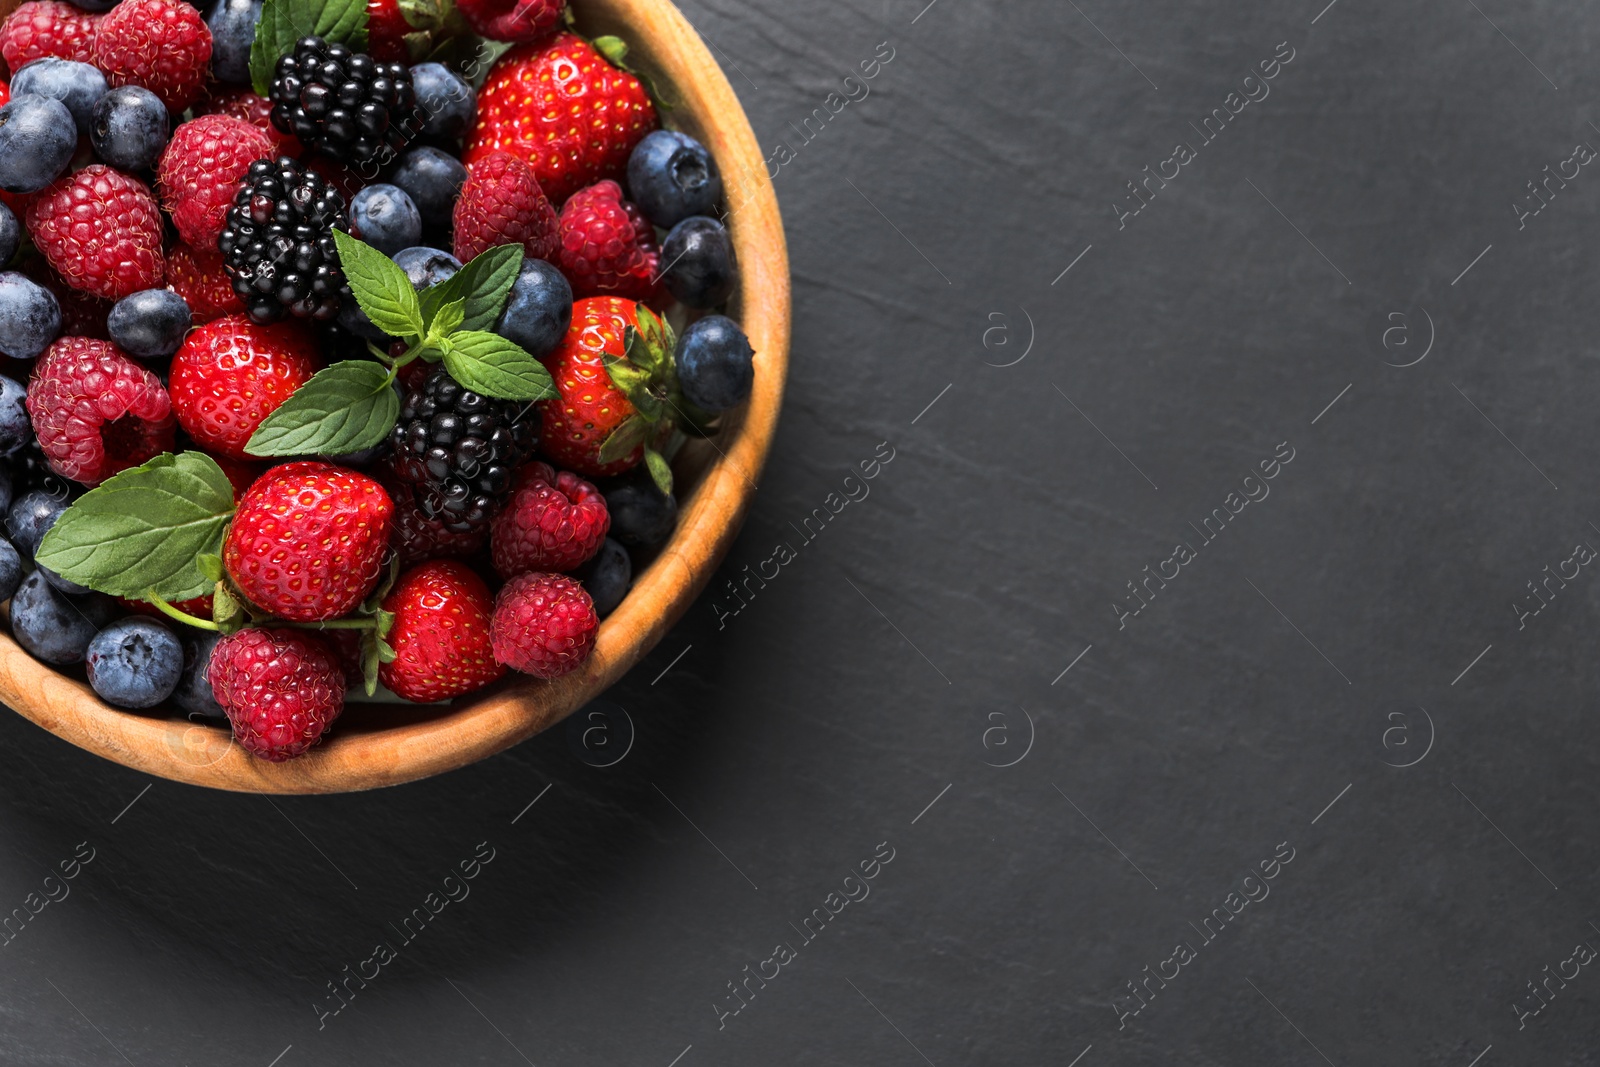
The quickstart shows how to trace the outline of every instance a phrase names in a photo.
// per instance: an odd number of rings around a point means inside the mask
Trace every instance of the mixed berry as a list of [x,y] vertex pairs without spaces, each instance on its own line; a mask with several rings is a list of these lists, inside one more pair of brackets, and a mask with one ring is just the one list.
[[0,23],[0,307],[0,587],[16,642],[41,661],[82,674],[105,702],[227,723],[248,753],[278,762],[318,744],[359,688],[428,703],[469,695],[513,671],[546,680],[580,669],[594,649],[601,619],[622,605],[640,564],[672,535],[678,519],[670,459],[689,437],[709,435],[752,391],[755,352],[737,323],[721,314],[738,282],[716,160],[689,134],[662,128],[648,85],[627,69],[620,39],[580,37],[563,0],[217,0],[205,10],[182,0],[27,0]]

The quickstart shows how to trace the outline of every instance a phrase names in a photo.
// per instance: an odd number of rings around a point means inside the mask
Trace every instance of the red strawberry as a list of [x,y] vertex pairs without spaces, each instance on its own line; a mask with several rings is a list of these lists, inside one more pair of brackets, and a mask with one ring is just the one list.
[[561,23],[567,0],[457,0],[457,9],[474,32],[491,40],[517,43],[539,41],[551,35]]
[[329,647],[313,634],[301,630],[249,628],[223,638],[215,646],[206,673],[217,702],[228,715],[236,739],[245,750],[260,758],[277,763],[300,755],[319,742],[327,728],[342,713],[345,690],[344,674]]
[[223,556],[227,571],[250,602],[285,619],[300,622],[326,621],[349,613],[369,594],[378,580],[387,549],[393,506],[382,486],[364,474],[318,461],[298,461],[271,469],[251,486],[239,504],[225,540]]
[[485,582],[459,561],[427,562],[403,575],[382,604],[396,618],[387,638],[397,657],[379,668],[379,678],[386,687],[405,699],[423,703],[445,700],[480,689],[504,675],[506,668],[495,660],[489,632],[494,601]]
[[92,164],[54,181],[30,201],[26,214],[30,237],[51,267],[72,287],[115,301],[137,291],[160,286],[164,273],[161,212],[145,183],[101,164]]
[[92,487],[121,470],[136,466],[173,447],[174,425],[169,398],[158,378],[109,342],[77,337],[58,337],[35,365],[25,403],[39,443],[52,471]]
[[30,60],[45,57],[55,57],[84,62],[91,62],[93,36],[102,15],[88,13],[63,0],[29,0],[16,8],[0,26],[0,55],[13,73]]
[[207,96],[193,107],[195,116],[211,114],[225,115],[245,121],[263,130],[273,139],[278,154],[298,157],[304,149],[301,143],[293,134],[282,133],[269,121],[273,103],[244,86],[213,84]]
[[210,72],[212,41],[210,30],[195,7],[181,0],[122,0],[99,21],[94,33],[92,62],[104,73],[111,87],[133,84],[152,90],[175,114],[183,111],[200,96]]
[[532,170],[525,161],[505,153],[492,153],[471,166],[454,207],[454,255],[465,263],[491,247],[521,243],[527,257],[553,261],[560,246],[560,220]]
[[230,280],[224,270],[220,253],[214,248],[195,248],[181,242],[173,245],[168,249],[166,277],[168,287],[183,297],[190,307],[194,323],[200,325],[224,315],[244,315],[245,307],[234,291]]
[[468,138],[464,161],[470,164],[501,149],[528,161],[545,192],[558,204],[581,188],[604,178],[621,178],[633,147],[658,124],[654,106],[639,79],[610,65],[588,42],[571,33],[562,33],[550,42],[523,44],[506,53],[491,69],[479,94],[478,121]]
[[660,257],[653,227],[636,205],[623,199],[621,186],[607,179],[574,194],[565,204],[560,214],[561,246],[557,264],[570,281],[576,297],[613,294],[642,302],[658,294]]
[[227,211],[249,166],[258,159],[273,157],[277,150],[273,136],[249,122],[229,115],[215,114],[202,116],[177,126],[156,167],[163,202],[184,241],[197,248],[215,250]]
[[605,499],[592,484],[567,471],[558,473],[547,464],[535,461],[523,467],[518,473],[515,489],[492,522],[491,547],[495,569],[505,578],[532,571],[569,572],[586,562],[599,548],[611,524]]
[[594,647],[599,622],[589,595],[576,580],[565,576],[535,572],[518,576],[504,586],[496,599],[490,631],[495,659],[513,669],[544,679],[559,677],[583,666]]
[[367,0],[368,53],[381,63],[403,63],[409,65],[412,59],[404,37],[413,31],[403,14],[397,0]]
[[619,474],[638,464],[643,456],[643,444],[618,460],[602,462],[598,453],[609,436],[637,409],[613,382],[603,360],[608,355],[620,358],[625,355],[625,330],[638,325],[637,306],[632,300],[605,296],[580,299],[574,303],[571,326],[559,347],[543,361],[552,376],[558,397],[537,402],[542,416],[541,451],[559,465],[591,478]]
[[322,366],[314,339],[299,323],[288,321],[264,327],[241,315],[228,315],[191,330],[171,362],[169,380],[174,412],[187,433],[204,447],[237,459],[248,458],[244,448],[260,424]]

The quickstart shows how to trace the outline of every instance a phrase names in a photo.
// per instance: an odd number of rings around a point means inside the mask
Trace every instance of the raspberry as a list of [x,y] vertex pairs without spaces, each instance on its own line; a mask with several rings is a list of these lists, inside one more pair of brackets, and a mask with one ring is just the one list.
[[516,43],[538,41],[551,35],[561,23],[567,0],[458,0],[457,9],[474,32],[487,39]]
[[112,87],[135,84],[153,91],[175,114],[183,111],[200,96],[210,71],[212,40],[210,30],[195,7],[180,0],[121,0],[97,25],[93,40],[93,61]]
[[184,241],[197,248],[214,249],[241,179],[256,160],[273,157],[277,151],[273,136],[246,120],[228,115],[205,115],[179,125],[159,160],[157,174],[163,202]]
[[571,282],[575,297],[616,295],[642,302],[656,293],[660,260],[654,229],[637,206],[623,199],[621,186],[608,179],[574,194],[560,212],[561,247],[557,264]]
[[285,134],[273,127],[270,117],[273,103],[245,86],[213,84],[205,98],[194,105],[193,111],[196,116],[213,114],[224,115],[243,120],[267,133],[277,147],[275,154],[298,156],[304,148],[292,134]]
[[278,59],[270,94],[273,103],[272,122],[281,132],[297,136],[302,143],[348,164],[366,164],[386,153],[391,158],[422,126],[409,68],[399,63],[380,63],[371,56],[313,36],[299,39],[292,53]]
[[201,325],[223,315],[243,314],[245,309],[223,268],[221,256],[214,249],[196,248],[179,242],[168,249],[166,277],[168,287],[182,296],[189,305],[195,325]]
[[0,55],[13,73],[32,60],[44,57],[54,57],[90,63],[95,29],[103,16],[87,13],[63,0],[30,0],[16,8],[0,27]]
[[91,487],[122,470],[141,464],[173,446],[174,424],[168,395],[155,375],[129,358],[112,343],[78,337],[58,338],[35,365],[26,402],[35,433],[53,471]]
[[237,314],[212,320],[189,333],[170,364],[169,387],[175,416],[188,434],[203,447],[235,459],[247,459],[245,446],[260,424],[321,367],[315,342],[297,322],[260,326]]
[[537,421],[527,404],[486,398],[461,387],[442,365],[435,367],[419,388],[408,390],[390,438],[395,454],[391,464],[397,477],[413,486],[423,515],[440,521],[451,531],[466,532],[487,527],[500,498],[511,488],[515,471],[537,444]]
[[229,717],[236,740],[249,753],[274,763],[299,756],[319,742],[329,725],[338,718],[343,708],[345,681],[341,668],[327,645],[314,635],[295,629],[243,629],[218,641],[207,668],[207,678],[217,701]]
[[392,477],[383,482],[395,505],[390,543],[399,555],[402,568],[437,558],[464,558],[479,552],[488,543],[490,528],[487,523],[466,531],[452,531],[442,519],[428,517],[417,504],[412,485]]
[[496,570],[505,578],[532,571],[567,572],[575,569],[595,554],[609,529],[609,516],[604,497],[592,484],[569,472],[559,472],[543,462],[532,462],[518,472],[517,487],[493,521],[491,551]]
[[504,675],[505,667],[496,661],[489,634],[494,601],[484,581],[465,565],[452,561],[432,561],[403,574],[383,603],[383,608],[396,617],[386,639],[396,653],[396,659],[379,667],[379,676],[384,685],[404,699],[420,702],[446,700],[480,689]]
[[250,602],[283,618],[299,622],[325,621],[347,614],[363,600],[376,584],[387,549],[393,506],[382,486],[364,474],[318,461],[300,461],[273,468],[251,485],[239,504],[224,543],[224,566]]
[[340,267],[333,229],[349,229],[344,199],[322,178],[286,156],[273,160],[263,159],[251,164],[236,193],[217,244],[236,293],[245,303],[252,320],[268,324],[288,314],[325,321],[337,315],[350,290]]
[[161,211],[145,183],[98,163],[53,181],[29,203],[26,224],[33,241],[50,266],[72,287],[114,301],[142,289],[158,287],[164,275]]
[[576,580],[565,576],[534,572],[511,579],[497,596],[491,626],[491,638],[495,659],[511,668],[539,678],[552,679],[569,673],[584,664],[594,647],[599,622],[589,595]]
[[561,236],[559,219],[534,172],[524,161],[505,153],[494,153],[470,166],[454,209],[454,253],[464,264],[492,246],[521,243],[527,257],[553,261],[560,247]]

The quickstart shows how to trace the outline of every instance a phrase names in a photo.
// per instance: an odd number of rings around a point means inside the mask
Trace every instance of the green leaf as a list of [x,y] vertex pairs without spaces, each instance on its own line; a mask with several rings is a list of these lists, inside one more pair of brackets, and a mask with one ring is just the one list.
[[545,367],[519,346],[495,334],[479,331],[468,331],[451,335],[444,356],[444,363],[451,376],[466,389],[494,398],[533,401],[557,395],[553,381]]
[[336,229],[334,233],[342,268],[358,304],[377,328],[390,335],[401,338],[421,338],[426,328],[417,294],[404,270],[376,249]]
[[233,596],[224,582],[218,580],[213,595],[212,619],[223,632],[229,632],[237,621],[242,621],[243,607],[238,599]]
[[624,359],[605,357],[604,362],[612,382],[629,400],[641,415],[652,422],[660,420],[667,415],[666,405],[651,389],[657,377],[650,372]]
[[650,474],[656,485],[664,495],[671,495],[673,488],[673,477],[670,466],[664,456],[653,448],[647,448],[645,454],[645,462]]
[[649,434],[650,424],[643,416],[636,414],[630,416],[613,431],[602,444],[598,457],[601,463],[607,464],[621,460],[631,455],[639,446],[645,442]]
[[520,271],[524,254],[522,246],[514,244],[499,246],[486,250],[445,281],[423,290],[420,296],[424,320],[432,326],[439,309],[456,299],[464,301],[464,317],[458,329],[470,331],[490,330],[498,320]]
[[445,337],[454,332],[462,325],[465,316],[463,300],[453,300],[438,309],[428,327],[429,333],[441,337]]
[[389,371],[383,365],[367,360],[346,360],[318,372],[283,403],[253,432],[245,451],[256,456],[338,455],[375,446],[387,436],[398,418],[400,401],[390,383]]
[[366,51],[368,18],[366,0],[265,0],[256,28],[249,64],[254,89],[259,95],[268,96],[277,59],[291,51],[300,38],[311,35],[319,36],[332,43],[344,43],[357,52]]
[[143,600],[151,590],[168,601],[190,599],[210,592],[214,584],[197,565],[198,556],[220,554],[225,528],[235,509],[232,485],[216,462],[202,453],[190,451],[177,456],[162,454],[145,464],[117,474],[73,503],[45,536],[36,555],[37,561],[65,578],[107,594]]
[[626,70],[625,62],[629,51],[629,46],[622,38],[612,35],[607,35],[594,38],[591,42],[594,48],[614,66]]
[[207,553],[197,556],[196,564],[201,573],[209,580],[216,582],[222,581],[224,576],[223,561],[219,555]]

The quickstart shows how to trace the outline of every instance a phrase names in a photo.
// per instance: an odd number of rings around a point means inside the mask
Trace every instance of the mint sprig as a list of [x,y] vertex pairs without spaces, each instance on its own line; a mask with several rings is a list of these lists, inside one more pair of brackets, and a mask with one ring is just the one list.
[[496,399],[532,401],[557,395],[546,367],[514,342],[488,331],[498,320],[522,266],[523,250],[520,245],[499,246],[482,253],[447,280],[417,293],[404,271],[381,252],[343,232],[334,231],[342,268],[358,304],[377,327],[406,344],[406,350],[395,359],[374,346],[375,360],[347,360],[320,371],[263,421],[245,447],[255,456],[336,455],[370,448],[385,439],[397,421],[400,405],[392,386],[400,368],[418,358],[431,362],[443,360],[449,373],[465,388]]
[[291,52],[299,38],[314,35],[333,43],[343,43],[356,52],[365,52],[367,44],[368,14],[366,0],[264,0],[250,54],[249,65],[254,91],[264,97],[269,95],[275,67],[280,57]]
[[216,581],[201,569],[200,559],[219,555],[226,527],[235,510],[232,485],[216,462],[201,452],[186,452],[179,455],[163,454],[140,466],[119,473],[74,502],[47,533],[36,554],[36,561],[69,580],[111,595],[144,599],[151,590],[166,600],[186,600],[212,591]]
[[247,444],[247,451],[256,456],[271,457],[317,454],[338,455],[370,448],[382,441],[397,421],[400,405],[389,369],[373,360],[346,360],[319,371],[258,427]]

